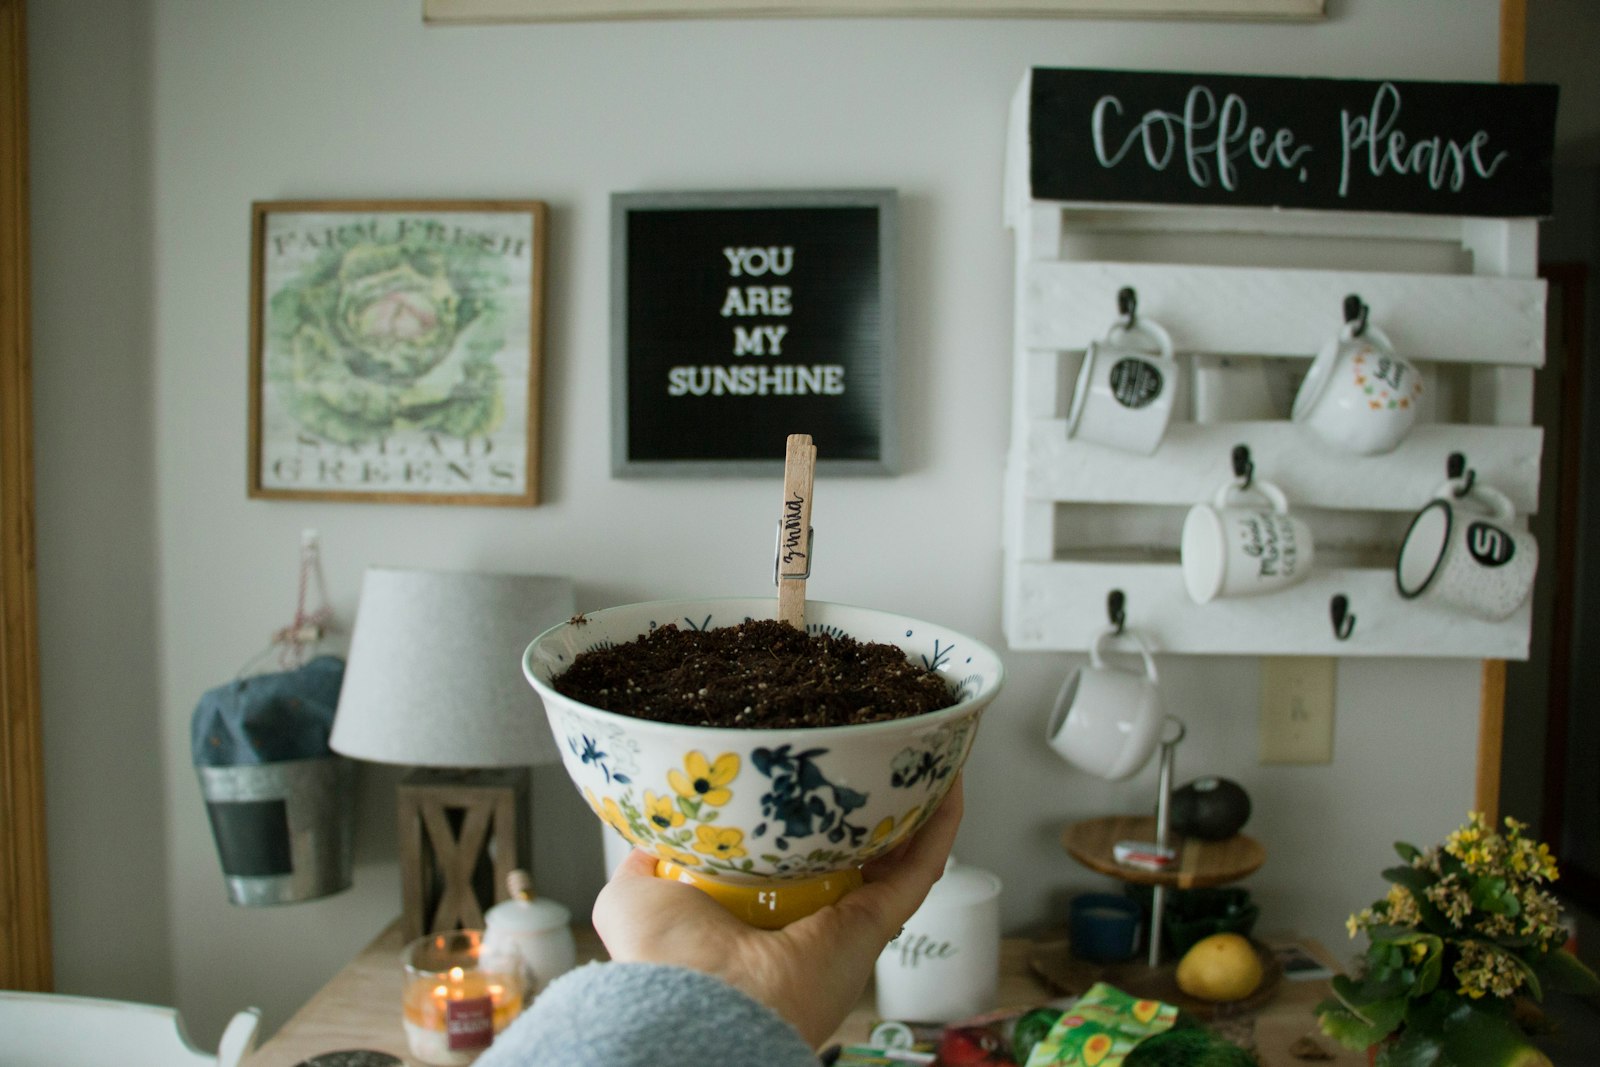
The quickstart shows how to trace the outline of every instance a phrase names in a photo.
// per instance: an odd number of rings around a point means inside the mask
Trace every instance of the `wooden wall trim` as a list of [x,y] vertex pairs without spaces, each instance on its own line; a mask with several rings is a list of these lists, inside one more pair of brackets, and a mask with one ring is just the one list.
[[1506,662],[1502,660],[1483,661],[1481,679],[1478,754],[1473,810],[1481,812],[1492,821],[1498,821],[1503,747],[1506,680]]
[[42,744],[40,717],[35,567],[32,408],[29,302],[28,139],[25,0],[0,0],[0,814],[0,966],[0,988],[48,991],[53,985],[45,831]]
[[1527,0],[1501,0],[1499,59],[1499,81],[1506,83],[1522,83],[1526,77],[1526,38]]
[[[1506,663],[1500,659],[1483,662],[1480,699],[1477,763],[1473,810],[1482,812],[1491,819],[1498,819],[1503,745],[1506,677]],[[1526,0],[1500,0],[1499,81],[1507,83],[1521,83],[1525,77],[1526,28]]]

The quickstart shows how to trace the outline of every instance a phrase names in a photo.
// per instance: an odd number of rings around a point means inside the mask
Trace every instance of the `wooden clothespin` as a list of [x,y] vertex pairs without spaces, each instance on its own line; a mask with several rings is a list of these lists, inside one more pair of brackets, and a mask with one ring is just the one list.
[[804,631],[805,581],[810,576],[813,539],[811,523],[812,498],[817,450],[809,435],[795,434],[787,437],[783,506],[779,521],[775,563],[775,581],[778,588],[778,619]]

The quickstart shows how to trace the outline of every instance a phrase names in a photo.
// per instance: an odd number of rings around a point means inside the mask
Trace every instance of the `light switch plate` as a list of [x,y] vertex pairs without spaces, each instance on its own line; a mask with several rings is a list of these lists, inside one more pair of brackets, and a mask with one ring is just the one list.
[[1311,764],[1328,763],[1332,760],[1335,693],[1335,658],[1320,656],[1281,656],[1261,658],[1260,762],[1264,764]]

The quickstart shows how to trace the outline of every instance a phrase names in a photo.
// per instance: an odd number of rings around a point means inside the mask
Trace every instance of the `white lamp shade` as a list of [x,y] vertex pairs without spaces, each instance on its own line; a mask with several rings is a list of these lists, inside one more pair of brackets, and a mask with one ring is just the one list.
[[438,767],[523,766],[556,762],[560,757],[540,701],[521,675],[521,654],[536,635],[574,614],[574,592],[569,579],[543,576],[381,568],[366,571],[330,743],[332,750],[357,759],[386,763]]

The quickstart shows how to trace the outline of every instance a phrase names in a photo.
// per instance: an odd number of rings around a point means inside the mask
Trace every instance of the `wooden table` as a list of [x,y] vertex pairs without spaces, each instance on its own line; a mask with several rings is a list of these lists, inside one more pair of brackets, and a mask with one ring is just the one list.
[[[395,920],[285,1023],[277,1033],[243,1061],[242,1067],[292,1067],[311,1057],[335,1051],[365,1049],[386,1052],[399,1057],[408,1065],[418,1065],[410,1056],[401,1018],[402,969],[399,961],[403,942],[399,919]],[[604,958],[604,948],[591,929],[574,926],[579,961]]]
[[[292,1067],[317,1054],[354,1049],[371,1049],[392,1053],[411,1065],[400,1017],[401,971],[398,960],[402,940],[397,919],[296,1013],[272,1038],[244,1060],[244,1067]],[[1262,1067],[1306,1067],[1309,1062],[1292,1057],[1287,1049],[1299,1038],[1316,1030],[1312,1009],[1328,992],[1324,981],[1285,981],[1277,997],[1257,1015],[1256,1038]],[[1042,1005],[1059,995],[1029,969],[1030,940],[1011,937],[1002,942],[999,1006],[1020,1008]],[[877,1019],[871,987],[829,1043],[849,1044],[865,1043]],[[590,929],[576,928],[579,960],[604,959],[604,948]],[[1336,1059],[1318,1061],[1310,1067],[1363,1067],[1365,1056],[1339,1049]],[[1321,960],[1332,963],[1325,950],[1314,943],[1303,943]]]

